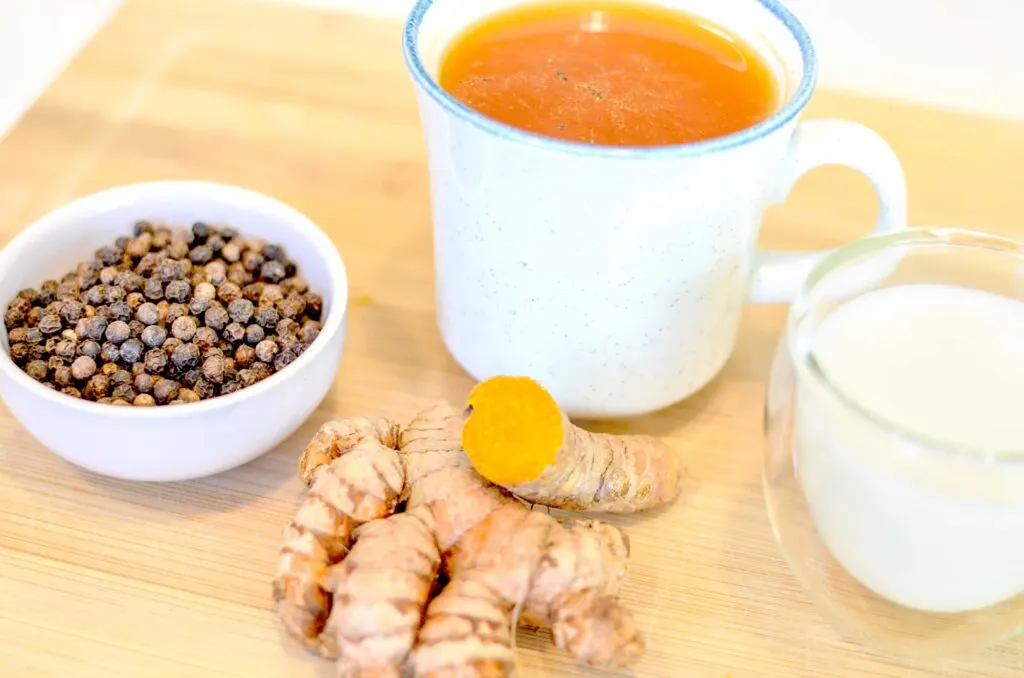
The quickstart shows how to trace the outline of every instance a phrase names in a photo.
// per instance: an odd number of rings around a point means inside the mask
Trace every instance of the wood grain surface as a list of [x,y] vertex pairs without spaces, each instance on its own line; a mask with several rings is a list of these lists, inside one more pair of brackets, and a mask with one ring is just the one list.
[[[403,68],[397,24],[268,4],[222,0],[130,0],[123,10],[50,89],[0,147],[0,244],[38,216],[70,198],[122,183],[161,178],[202,178],[246,185],[290,202],[319,223],[337,243],[349,267],[352,290],[348,345],[336,386],[311,420],[278,450],[237,470],[197,482],[149,485],[115,481],[79,471],[44,450],[0,409],[0,677],[234,677],[333,676],[331,668],[300,650],[280,633],[269,591],[282,527],[304,491],[294,474],[298,453],[317,427],[328,418],[372,412],[403,418],[439,396],[462,401],[472,382],[448,357],[435,326],[430,226],[424,152],[411,84]],[[633,551],[625,593],[648,637],[648,655],[632,675],[640,677],[840,678],[1024,677],[1024,640],[1013,640],[967,659],[935,665],[892,660],[843,639],[817,614],[789,571],[772,538],[760,490],[763,388],[785,307],[748,308],[737,350],[721,377],[694,398],[653,416],[604,426],[665,436],[685,452],[692,478],[685,497],[669,510],[615,521],[630,533]],[[1024,200],[1014,168],[1024,153],[1024,126],[820,92],[809,115],[840,115],[874,126],[897,148],[907,170],[912,223],[975,227],[1024,236]],[[867,181],[847,170],[822,169],[801,181],[788,203],[770,211],[762,240],[766,245],[808,248],[831,246],[867,231],[876,210]],[[574,668],[540,636],[522,631],[519,643],[523,676],[602,675]]]

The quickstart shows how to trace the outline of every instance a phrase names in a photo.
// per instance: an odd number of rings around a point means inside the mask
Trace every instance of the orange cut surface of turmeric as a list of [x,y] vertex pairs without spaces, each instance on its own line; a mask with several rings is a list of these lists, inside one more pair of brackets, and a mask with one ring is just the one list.
[[[463,428],[462,439],[464,450],[484,451],[471,458],[478,472],[492,482],[501,485],[514,485],[534,480],[549,466],[554,463],[564,437],[562,412],[534,380],[521,377],[499,377],[482,382],[470,393],[467,409],[468,416]],[[497,401],[501,407],[494,406]]]
[[624,513],[650,509],[672,501],[679,493],[685,472],[677,452],[661,440],[648,436],[592,433],[572,424],[551,395],[536,381],[525,377],[498,376],[479,383],[469,395],[462,440],[465,451],[480,475],[531,503],[570,510]]

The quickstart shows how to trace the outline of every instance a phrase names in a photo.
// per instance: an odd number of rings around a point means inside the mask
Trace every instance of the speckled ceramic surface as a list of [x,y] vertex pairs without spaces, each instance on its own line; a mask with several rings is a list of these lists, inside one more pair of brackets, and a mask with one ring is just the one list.
[[784,100],[777,115],[745,131],[701,143],[646,149],[600,147],[552,140],[501,125],[470,110],[446,94],[433,79],[447,43],[465,27],[490,12],[523,0],[485,0],[471,5],[457,0],[421,0],[410,15],[404,38],[405,57],[417,88],[430,163],[435,241],[438,320],[445,343],[456,360],[478,380],[497,374],[531,375],[545,385],[571,415],[590,417],[628,416],[656,410],[691,395],[717,375],[733,349],[743,303],[786,301],[822,254],[757,252],[756,241],[764,209],[784,197],[799,175],[822,164],[846,164],[866,174],[876,188],[882,208],[876,232],[905,228],[906,200],[901,164],[884,141],[870,130],[844,120],[797,122],[813,89],[816,71],[814,52],[805,30],[776,0],[667,0],[663,2],[724,25],[760,49],[776,69]]

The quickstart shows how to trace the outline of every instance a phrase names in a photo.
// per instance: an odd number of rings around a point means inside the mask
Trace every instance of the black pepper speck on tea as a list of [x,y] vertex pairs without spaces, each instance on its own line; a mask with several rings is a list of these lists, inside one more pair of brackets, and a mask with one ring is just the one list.
[[59,280],[42,281],[38,289],[23,289],[7,304],[4,319],[12,361],[33,379],[68,396],[112,405],[145,407],[191,403],[237,392],[285,368],[311,345],[321,330],[323,298],[312,291],[282,247],[246,237],[234,229],[198,222],[187,228],[174,228],[140,220],[127,236],[101,248]]

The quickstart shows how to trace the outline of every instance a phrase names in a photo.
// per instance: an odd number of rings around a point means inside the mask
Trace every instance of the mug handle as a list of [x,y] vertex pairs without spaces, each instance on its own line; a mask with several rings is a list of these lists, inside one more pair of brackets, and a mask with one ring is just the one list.
[[[851,121],[839,119],[818,119],[800,123],[795,132],[777,202],[784,200],[797,180],[812,169],[828,165],[843,165],[857,170],[869,179],[878,197],[879,217],[872,235],[902,230],[907,227],[907,203],[905,179],[902,167],[894,151],[882,137],[870,128]],[[756,256],[752,283],[749,299],[752,303],[775,303],[791,301],[812,269],[834,250],[811,252],[759,251]]]

